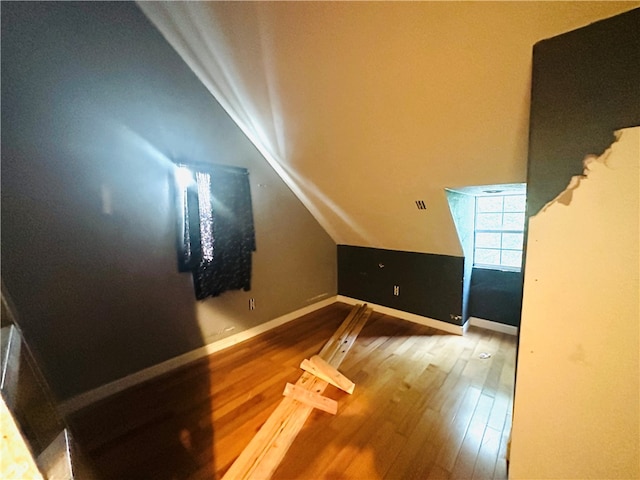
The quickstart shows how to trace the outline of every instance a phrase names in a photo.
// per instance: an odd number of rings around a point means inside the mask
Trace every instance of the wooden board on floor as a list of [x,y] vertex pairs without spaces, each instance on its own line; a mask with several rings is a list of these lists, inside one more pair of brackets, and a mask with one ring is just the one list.
[[[270,478],[314,408],[286,396],[226,473],[222,480],[256,479],[265,480]],[[334,334],[321,350],[319,354],[325,361],[335,368],[339,367],[372,312],[365,304],[355,306]],[[297,387],[320,394],[326,389],[328,383],[305,371],[296,383]]]
[[354,383],[343,375],[335,368],[325,361],[319,355],[315,355],[309,359],[306,359],[301,363],[300,368],[306,371],[348,393],[352,394],[355,387]]
[[287,383],[283,392],[283,395],[291,398],[305,404],[305,405],[324,411],[333,415],[337,414],[337,402],[334,400],[323,396],[317,393],[289,383]]

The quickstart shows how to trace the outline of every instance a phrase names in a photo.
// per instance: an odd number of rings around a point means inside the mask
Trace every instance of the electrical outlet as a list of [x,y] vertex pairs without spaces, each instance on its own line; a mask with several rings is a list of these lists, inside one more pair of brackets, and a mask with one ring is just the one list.
[[393,295],[395,296],[399,296],[400,288],[398,285],[395,285],[393,291]]
[[250,298],[249,303],[249,310],[255,310],[255,300],[254,298]]

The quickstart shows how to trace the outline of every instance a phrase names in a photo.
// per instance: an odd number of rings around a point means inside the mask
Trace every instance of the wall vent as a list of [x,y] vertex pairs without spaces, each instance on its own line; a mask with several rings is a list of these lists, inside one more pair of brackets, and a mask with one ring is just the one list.
[[424,201],[422,200],[416,200],[415,203],[418,209],[421,210],[426,210],[426,205]]

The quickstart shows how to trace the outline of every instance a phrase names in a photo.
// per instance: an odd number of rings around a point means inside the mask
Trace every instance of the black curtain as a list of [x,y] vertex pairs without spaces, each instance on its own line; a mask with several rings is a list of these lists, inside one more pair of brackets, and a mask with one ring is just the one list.
[[197,300],[217,296],[228,290],[251,290],[252,253],[256,248],[248,170],[242,168],[219,166],[181,166],[193,172],[193,182],[179,188],[182,211],[179,259],[179,270],[192,272]]

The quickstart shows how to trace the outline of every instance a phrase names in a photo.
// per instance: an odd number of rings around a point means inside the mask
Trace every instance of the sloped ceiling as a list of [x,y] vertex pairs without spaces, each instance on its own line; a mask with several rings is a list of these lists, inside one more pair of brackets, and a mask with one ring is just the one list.
[[[602,2],[139,2],[141,8],[338,244],[344,244],[420,252],[462,255],[443,188],[526,181],[529,96],[532,46],[538,41],[636,7],[640,2]],[[428,208],[419,211],[414,201],[423,200]],[[198,159],[224,163],[224,159]]]

